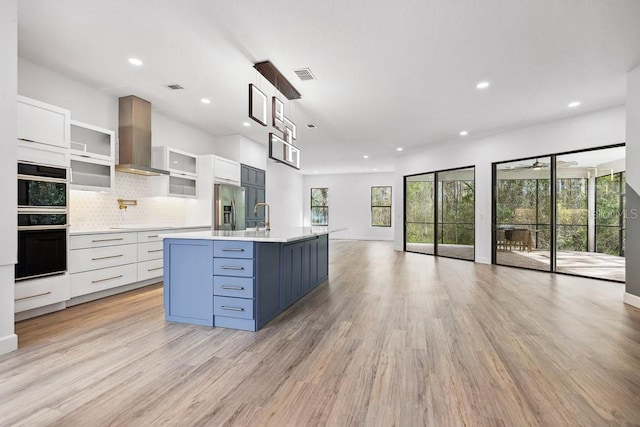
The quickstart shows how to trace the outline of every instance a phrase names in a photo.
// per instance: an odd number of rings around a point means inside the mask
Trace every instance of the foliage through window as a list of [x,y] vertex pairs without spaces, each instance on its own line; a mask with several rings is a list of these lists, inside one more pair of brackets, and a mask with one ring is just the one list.
[[376,227],[391,227],[392,195],[392,186],[375,186],[371,188],[371,226]]
[[311,188],[311,225],[322,226],[327,226],[328,224],[329,209],[328,204],[328,188]]

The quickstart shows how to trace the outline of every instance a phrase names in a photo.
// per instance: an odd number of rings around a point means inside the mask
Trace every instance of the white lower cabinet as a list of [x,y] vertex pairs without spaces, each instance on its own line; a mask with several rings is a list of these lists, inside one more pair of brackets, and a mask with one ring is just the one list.
[[92,293],[133,283],[137,281],[137,263],[130,264],[71,274],[71,298]]
[[[110,293],[118,293],[117,287],[140,284],[141,286],[163,280],[163,241],[161,236],[177,232],[198,231],[211,230],[207,227],[186,227],[182,229],[156,229],[140,231],[112,232],[85,234],[77,234],[70,236],[69,266],[70,274],[67,278],[66,297],[60,297],[61,301],[111,289]],[[130,286],[122,289],[128,290],[133,288]],[[104,293],[95,297],[103,297]]]
[[69,267],[72,274],[87,271],[117,266],[120,265],[135,263],[137,262],[137,244],[128,244],[126,245],[109,246],[96,248],[80,249],[70,251]]
[[137,233],[132,231],[127,233],[111,233],[78,235],[70,237],[70,248],[69,265],[71,280],[71,298],[89,294],[137,282]]
[[140,262],[138,264],[138,281],[142,281],[150,279],[159,278],[163,277],[163,258],[158,259]]
[[14,295],[15,306],[14,311],[17,313],[65,301],[70,298],[69,274],[63,274],[52,276],[15,282],[15,297]]

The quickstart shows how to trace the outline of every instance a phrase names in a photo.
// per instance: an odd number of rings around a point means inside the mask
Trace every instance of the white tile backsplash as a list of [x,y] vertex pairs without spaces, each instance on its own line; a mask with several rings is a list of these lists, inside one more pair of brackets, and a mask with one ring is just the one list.
[[[116,172],[115,183],[115,190],[109,193],[104,193],[72,190],[70,196],[70,225],[76,228],[100,228],[127,225],[180,226],[185,225],[185,212],[192,200],[170,197],[156,197],[152,196],[151,177]],[[130,206],[126,209],[119,209],[117,199],[137,199],[138,206]]]

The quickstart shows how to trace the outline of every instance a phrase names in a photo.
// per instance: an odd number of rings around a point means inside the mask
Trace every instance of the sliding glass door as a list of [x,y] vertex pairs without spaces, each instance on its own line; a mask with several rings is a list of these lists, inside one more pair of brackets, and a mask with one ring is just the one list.
[[475,224],[475,184],[474,167],[469,168],[438,172],[437,177],[438,204],[437,221],[437,255],[470,260],[474,260]]
[[611,147],[494,164],[494,221],[495,225],[493,242],[494,264],[506,265],[619,281],[624,281],[624,242],[625,238],[624,221],[625,195],[624,146]]
[[470,260],[475,260],[475,170],[473,166],[459,169],[420,174],[405,177],[405,251]]
[[494,189],[495,211],[494,247],[495,263],[502,265],[513,266],[549,271],[551,267],[550,257],[551,253],[551,191],[550,187],[551,175],[550,167],[551,157],[540,157],[497,164],[494,171],[495,183]]
[[428,173],[405,177],[405,251],[414,252],[434,255],[435,251],[435,173]]

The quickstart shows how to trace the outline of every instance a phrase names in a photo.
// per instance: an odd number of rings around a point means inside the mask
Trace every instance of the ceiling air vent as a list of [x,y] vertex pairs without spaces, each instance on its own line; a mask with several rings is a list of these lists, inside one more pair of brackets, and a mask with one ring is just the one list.
[[293,70],[300,80],[303,81],[316,80],[315,76],[313,74],[309,68],[303,68],[301,69]]
[[178,84],[169,84],[171,85],[167,85],[167,87],[173,90],[181,90],[185,88]]

